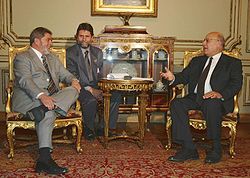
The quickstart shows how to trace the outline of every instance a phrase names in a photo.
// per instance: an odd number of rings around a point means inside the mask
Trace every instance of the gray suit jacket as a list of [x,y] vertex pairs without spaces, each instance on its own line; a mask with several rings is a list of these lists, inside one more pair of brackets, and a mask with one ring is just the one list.
[[67,57],[67,69],[78,78],[82,87],[89,86],[91,86],[95,88],[97,87],[98,80],[102,77],[103,57],[103,54],[101,50],[101,49],[98,48],[91,45],[89,51],[90,49],[90,57],[92,62],[92,66],[93,74],[94,81],[90,83],[88,79],[87,70],[86,66],[84,62],[84,58],[82,53],[80,45],[76,44],[67,49],[66,55]]
[[[50,78],[49,77],[42,63],[34,51],[31,48],[26,51],[22,53],[17,54],[14,60],[14,77],[15,75],[14,84],[14,91],[12,99],[12,106],[13,111],[24,113],[24,114],[31,109],[40,105],[41,105],[40,99],[36,99],[37,95],[42,92],[48,93],[47,88],[49,83],[47,79]],[[47,60],[50,70],[53,79],[57,87],[59,87],[59,82],[63,82],[69,84],[70,84],[75,77],[71,73],[65,69],[63,65],[56,56],[52,54],[47,54]]]

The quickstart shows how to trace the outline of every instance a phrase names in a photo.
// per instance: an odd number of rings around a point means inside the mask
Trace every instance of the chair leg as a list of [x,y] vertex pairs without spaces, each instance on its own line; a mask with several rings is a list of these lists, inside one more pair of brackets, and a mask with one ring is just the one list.
[[82,129],[82,119],[81,119],[76,123],[77,131],[76,146],[77,152],[82,152],[81,143]]
[[9,152],[8,157],[9,159],[13,159],[14,157],[14,142],[13,135],[13,131],[15,128],[15,126],[11,123],[7,123],[7,136],[9,147]]
[[230,130],[229,133],[230,137],[229,140],[230,142],[229,151],[231,158],[235,158],[234,157],[236,153],[235,152],[235,146],[236,132],[236,122],[232,123],[231,122],[229,126]]
[[170,117],[168,115],[167,118],[166,125],[166,129],[168,140],[168,142],[166,146],[165,147],[167,150],[171,148],[172,144],[171,133],[171,129],[172,121]]
[[75,138],[77,134],[76,131],[76,126],[74,124],[72,127],[72,138]]

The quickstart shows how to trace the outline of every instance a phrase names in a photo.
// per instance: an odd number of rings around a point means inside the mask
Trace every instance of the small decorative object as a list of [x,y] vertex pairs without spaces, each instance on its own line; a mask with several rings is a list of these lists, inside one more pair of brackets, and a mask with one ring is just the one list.
[[126,73],[130,75],[128,76],[137,77],[137,72],[134,66],[134,65],[131,64],[126,62],[121,62],[119,63],[114,65],[113,70],[112,68],[112,73]]
[[119,17],[123,23],[124,26],[129,26],[130,25],[129,22],[130,18],[132,17],[134,13],[130,13],[132,14],[124,15],[121,14]]
[[156,84],[156,88],[154,88],[158,91],[162,91],[164,87],[164,85],[160,79]]
[[132,50],[132,59],[137,59],[138,57],[137,50]]
[[159,51],[158,54],[158,58],[161,59],[165,59],[165,56],[166,52],[164,51]]
[[116,59],[118,58],[118,49],[113,49],[112,52],[112,57]]

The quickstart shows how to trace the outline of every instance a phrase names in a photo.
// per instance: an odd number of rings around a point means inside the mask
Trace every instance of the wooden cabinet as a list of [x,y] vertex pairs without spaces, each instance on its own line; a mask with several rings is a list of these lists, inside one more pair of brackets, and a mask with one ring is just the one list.
[[[160,74],[159,76],[160,71],[163,71],[165,66],[169,68],[173,72],[173,56],[174,44],[175,38],[171,37],[158,37],[148,34],[145,27],[137,26],[106,26],[102,33],[97,36],[94,40],[94,44],[103,50],[104,58],[105,59],[104,66],[104,74],[106,75],[109,73],[129,73],[132,77],[136,77],[153,78],[154,82],[154,90],[150,93],[150,97],[148,103],[147,112],[162,111],[167,111],[169,104],[169,98],[170,94],[167,86],[165,90],[161,90],[156,87],[157,82],[161,81]],[[124,113],[125,112],[136,111],[138,108],[137,101],[137,97],[135,97],[135,93],[127,93],[123,98],[123,104],[121,104],[120,111]]]

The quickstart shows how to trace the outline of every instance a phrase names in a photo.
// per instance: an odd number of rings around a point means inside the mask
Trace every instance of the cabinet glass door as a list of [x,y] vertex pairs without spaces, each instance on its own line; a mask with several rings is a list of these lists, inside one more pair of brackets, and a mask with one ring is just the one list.
[[165,67],[169,68],[169,56],[168,52],[164,49],[160,49],[156,51],[155,50],[153,61],[153,77],[155,84],[155,89],[161,91],[159,90],[163,90],[162,86],[163,84],[161,82],[162,78],[160,76],[160,71],[165,72]]
[[104,76],[108,74],[109,73],[128,73],[130,76],[135,77],[141,77],[146,78],[148,69],[147,66],[148,53],[145,49],[141,48],[133,48],[129,51],[123,51],[122,49],[118,48],[106,48],[103,50],[104,66],[103,68],[104,72]]

